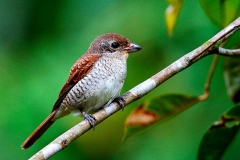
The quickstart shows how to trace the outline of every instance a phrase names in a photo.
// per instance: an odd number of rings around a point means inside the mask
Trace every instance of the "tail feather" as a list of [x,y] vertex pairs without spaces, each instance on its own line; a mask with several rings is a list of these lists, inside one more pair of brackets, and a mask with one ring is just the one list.
[[21,144],[22,149],[26,149],[33,145],[45,132],[55,121],[52,120],[55,115],[57,110],[54,110],[42,123],[38,126],[28,138],[24,141],[22,145]]

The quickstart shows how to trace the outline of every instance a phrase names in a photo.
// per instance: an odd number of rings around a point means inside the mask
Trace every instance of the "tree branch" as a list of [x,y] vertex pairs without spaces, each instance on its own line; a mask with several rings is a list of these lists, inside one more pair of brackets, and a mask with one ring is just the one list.
[[[238,18],[228,26],[213,37],[201,46],[182,57],[158,73],[135,87],[126,93],[122,96],[125,106],[131,103],[147,94],[171,77],[183,70],[187,68],[205,56],[212,54],[211,50],[223,42],[231,36],[235,32],[240,29],[240,18]],[[66,147],[74,140],[92,128],[86,120],[84,120],[57,138],[52,142],[37,153],[33,157],[29,158],[32,160],[41,159],[47,159]],[[122,108],[115,102],[113,102],[106,108],[102,109],[92,115],[96,118],[95,126]],[[220,49],[222,54],[229,54],[229,51],[225,52]]]
[[240,56],[240,49],[236,49],[232,50],[219,47],[218,50],[217,54],[227,56],[236,56],[234,55],[239,56]]

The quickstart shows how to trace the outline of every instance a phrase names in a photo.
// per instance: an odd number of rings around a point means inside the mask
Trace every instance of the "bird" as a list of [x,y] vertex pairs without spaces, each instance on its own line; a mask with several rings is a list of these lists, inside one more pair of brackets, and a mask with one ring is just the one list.
[[121,98],[119,98],[120,92],[122,89],[127,73],[127,59],[130,53],[136,52],[142,49],[139,45],[129,42],[131,41],[119,34],[113,33],[107,33],[99,36],[91,43],[88,49],[74,64],[71,68],[69,77],[63,86],[50,114],[32,133],[21,145],[22,149],[26,149],[33,145],[45,132],[56,120],[65,116],[71,113],[74,115],[81,115],[89,122],[91,127],[94,127],[95,117],[91,114],[101,108],[107,107],[110,103],[116,99],[120,105],[123,103]]

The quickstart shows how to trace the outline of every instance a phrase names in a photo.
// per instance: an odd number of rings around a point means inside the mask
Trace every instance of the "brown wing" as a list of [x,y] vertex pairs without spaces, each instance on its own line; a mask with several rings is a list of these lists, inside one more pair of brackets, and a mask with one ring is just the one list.
[[30,136],[26,139],[22,145],[22,148],[25,149],[29,148],[32,145],[41,137],[44,133],[55,121],[52,121],[52,119],[55,115],[57,111],[56,109],[60,106],[63,100],[68,93],[74,85],[88,73],[92,70],[94,64],[100,57],[101,56],[93,55],[85,55],[79,59],[78,60],[73,66],[71,69],[70,74],[70,76],[68,80],[65,84],[60,92],[59,97],[56,102],[54,106],[51,114],[38,126]]
[[77,60],[77,61],[73,66],[70,71],[70,75],[69,78],[61,90],[58,98],[52,110],[52,113],[55,109],[59,108],[63,100],[71,89],[75,86],[75,84],[89,73],[92,69],[94,64],[101,56],[97,55],[92,55],[86,54]]

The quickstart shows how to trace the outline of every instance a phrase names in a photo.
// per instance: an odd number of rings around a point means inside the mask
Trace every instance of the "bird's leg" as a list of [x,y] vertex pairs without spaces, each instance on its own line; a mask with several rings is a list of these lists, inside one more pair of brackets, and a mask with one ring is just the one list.
[[120,106],[123,112],[123,110],[125,105],[124,100],[122,97],[116,97],[113,101],[113,102],[117,102]]
[[89,122],[91,127],[94,129],[95,129],[94,121],[97,119],[92,115],[90,114],[85,113],[87,112],[82,111],[81,112],[84,117],[84,119],[85,119]]

